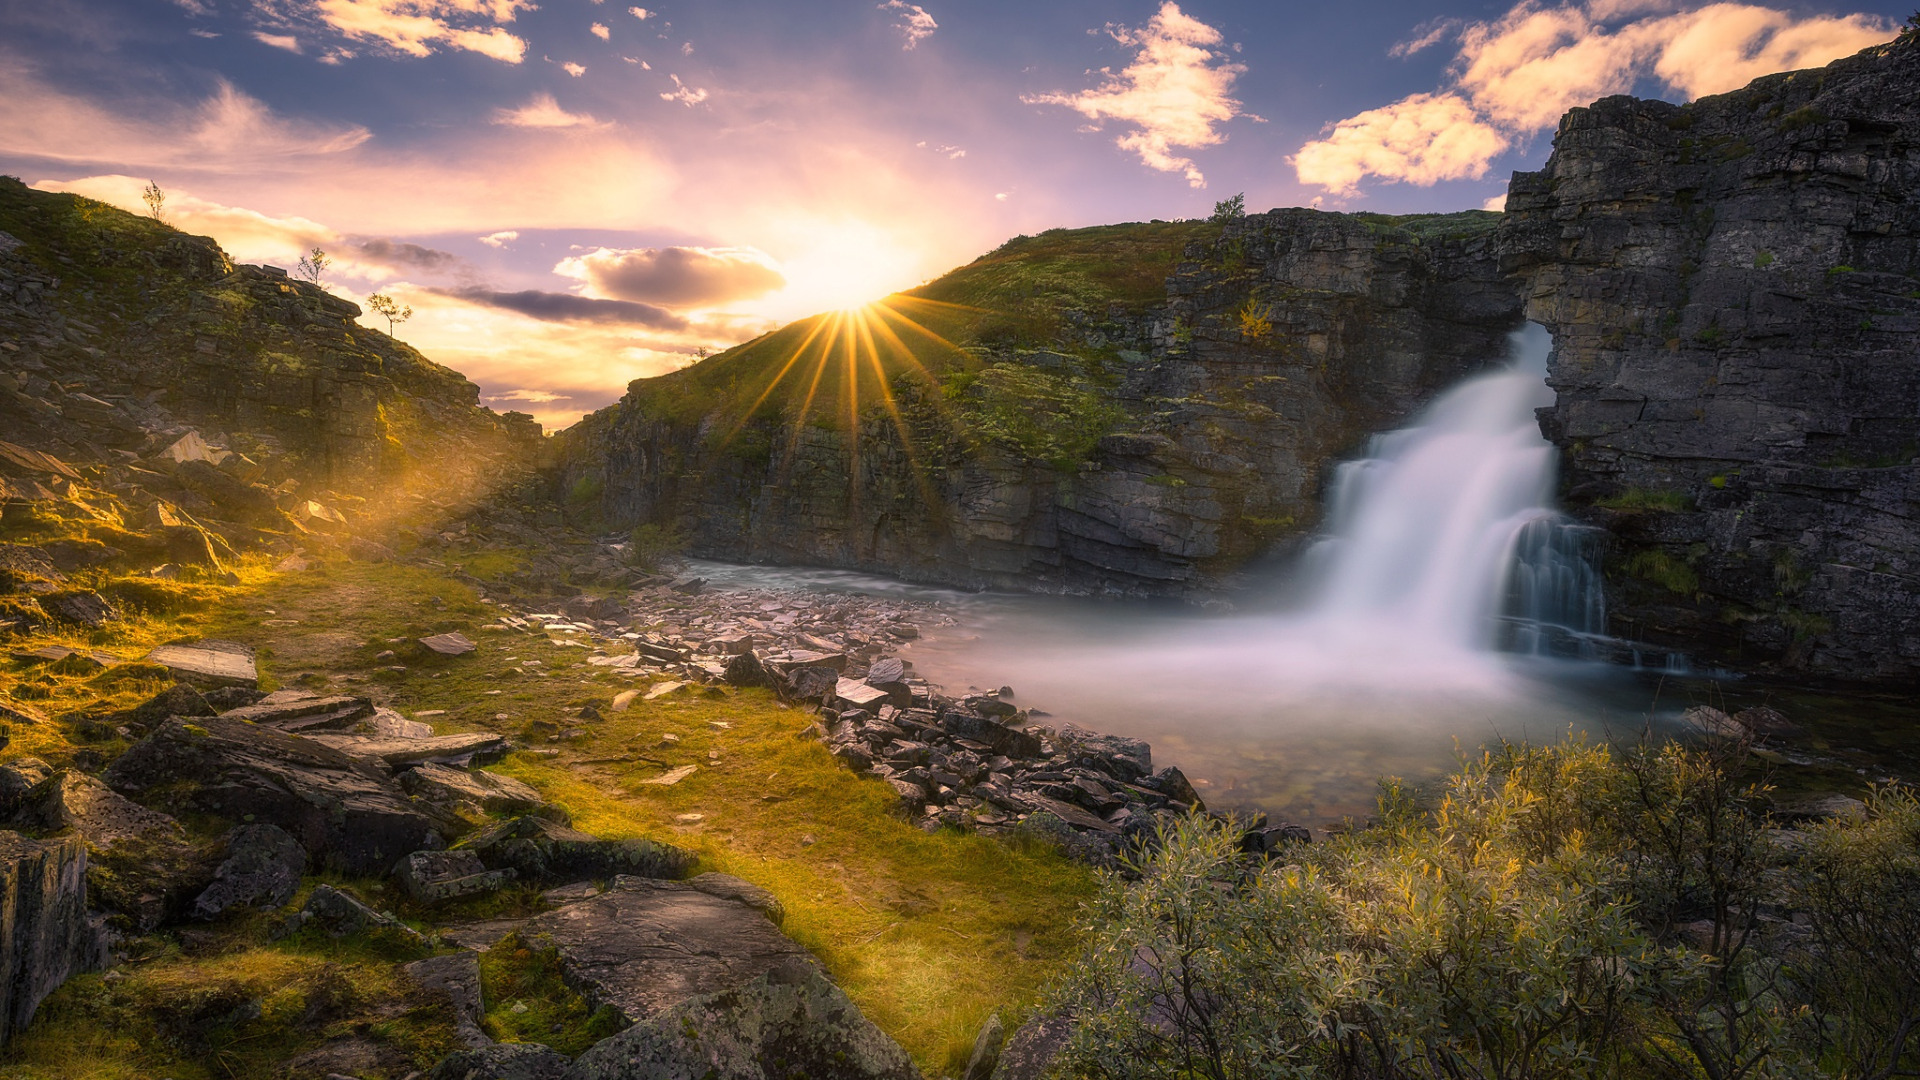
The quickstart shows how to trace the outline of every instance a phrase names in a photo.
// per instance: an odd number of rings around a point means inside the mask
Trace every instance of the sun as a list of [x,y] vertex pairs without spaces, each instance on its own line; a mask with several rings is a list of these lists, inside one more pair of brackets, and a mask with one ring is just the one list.
[[859,311],[896,292],[917,285],[925,276],[922,254],[901,244],[894,234],[870,223],[854,221],[810,228],[797,246],[798,252],[782,261],[788,285],[759,304],[769,316],[787,320],[821,313],[850,313]]

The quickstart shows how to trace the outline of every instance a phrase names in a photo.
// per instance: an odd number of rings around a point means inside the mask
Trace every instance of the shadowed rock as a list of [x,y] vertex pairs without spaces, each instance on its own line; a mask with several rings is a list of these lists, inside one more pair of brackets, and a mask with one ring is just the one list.
[[312,856],[335,862],[353,873],[384,873],[401,854],[443,846],[431,820],[416,809],[380,767],[312,741],[222,716],[168,721],[116,760],[106,774],[107,783],[119,792],[178,809],[275,824],[291,833]]
[[510,1043],[459,1052],[444,1060],[426,1075],[426,1080],[565,1080],[574,1061],[559,1052],[538,1044],[514,1044]]
[[214,882],[194,901],[193,914],[198,919],[212,919],[233,908],[247,906],[278,907],[287,903],[297,891],[307,863],[307,853],[290,834],[274,825],[257,823],[239,826],[227,835],[227,856],[216,870]]
[[0,908],[8,916],[0,922],[0,1043],[24,1030],[43,999],[72,975],[99,969],[105,962],[104,942],[89,920],[86,883],[87,855],[84,842],[78,837],[44,841],[31,840],[12,832],[0,831]]
[[[495,1044],[480,1027],[484,1007],[477,953],[469,950],[458,953],[416,961],[403,966],[402,971],[425,991],[446,1001],[454,1012],[456,1032],[463,1045],[471,1049],[483,1049]],[[562,1069],[568,1059],[561,1057]]]
[[558,882],[609,878],[623,874],[652,878],[675,879],[686,876],[697,861],[694,855],[674,846],[643,839],[603,840],[547,819],[529,815],[498,824],[461,843],[461,849],[475,851],[489,868],[514,868],[524,880]]

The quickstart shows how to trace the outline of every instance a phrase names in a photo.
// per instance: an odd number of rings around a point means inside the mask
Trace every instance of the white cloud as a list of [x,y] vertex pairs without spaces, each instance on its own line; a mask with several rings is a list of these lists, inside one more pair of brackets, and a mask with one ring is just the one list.
[[680,50],[683,56],[691,56],[695,50],[693,45],[690,41],[683,43]]
[[475,52],[506,63],[520,64],[526,54],[526,42],[506,29],[519,11],[535,9],[532,0],[319,0],[297,6],[274,0],[254,0],[255,12],[278,28],[325,26],[352,39],[370,42],[406,56],[425,57],[442,48]]
[[600,129],[610,125],[589,115],[569,113],[559,105],[551,93],[536,93],[527,104],[516,109],[496,109],[492,119],[494,124],[526,128],[564,129],[569,128]]
[[685,85],[677,75],[669,74],[676,88],[673,92],[663,92],[659,95],[662,100],[677,101],[690,108],[707,100],[709,93],[703,88],[696,88]]
[[1105,32],[1122,45],[1138,48],[1133,61],[1119,73],[1101,69],[1106,78],[1099,88],[1080,92],[1021,96],[1028,104],[1055,104],[1070,107],[1097,122],[1115,120],[1131,129],[1115,140],[1121,148],[1133,151],[1152,169],[1183,173],[1192,187],[1205,187],[1204,176],[1192,160],[1174,151],[1215,146],[1226,139],[1215,127],[1243,114],[1240,102],[1229,96],[1233,83],[1246,67],[1226,61],[1226,53],[1214,50],[1224,40],[1219,31],[1184,14],[1175,2],[1167,0],[1144,28],[1135,30],[1110,24]]
[[697,307],[758,297],[787,284],[779,264],[764,253],[752,248],[667,247],[636,249],[598,249],[562,260],[553,270],[557,274],[584,282],[589,297],[677,307]]
[[629,13],[643,21],[655,15],[657,13],[644,8],[635,6],[628,9]]
[[1422,184],[1483,175],[1493,158],[1516,141],[1553,127],[1568,110],[1609,95],[1631,92],[1642,80],[1652,79],[1688,98],[1733,90],[1766,73],[1824,64],[1890,37],[1897,28],[1890,20],[1868,14],[1803,16],[1750,3],[1718,2],[1682,9],[1676,0],[1605,0],[1552,4],[1537,0],[1522,0],[1497,19],[1457,27],[1425,24],[1391,51],[1408,56],[1457,32],[1460,43],[1445,86],[1439,93],[1416,95],[1340,122],[1330,136],[1307,143],[1292,159],[1301,180],[1350,194],[1364,176]]
[[192,36],[207,39],[216,39],[222,36],[219,32],[210,31],[200,28],[192,28],[187,32]]
[[996,201],[1006,201],[1010,198],[1011,192],[998,192],[993,196]]
[[1508,196],[1505,192],[1490,197],[1483,202],[1482,209],[1487,211],[1504,212]]
[[591,24],[590,31],[593,35],[604,41],[609,41],[611,35],[610,28],[605,24],[597,22]]
[[904,36],[903,50],[912,50],[923,40],[933,35],[938,28],[938,24],[932,15],[919,5],[907,3],[903,0],[885,0],[876,7],[883,11],[895,12],[895,24]]
[[487,246],[498,249],[504,247],[510,242],[518,239],[519,233],[514,230],[505,230],[486,235],[478,238],[479,242]]
[[1411,38],[1396,43],[1387,50],[1390,56],[1402,58],[1416,54],[1458,33],[1462,21],[1455,18],[1438,18],[1426,21],[1415,27]]
[[487,396],[485,400],[492,402],[522,402],[542,404],[560,401],[572,400],[572,395],[562,394],[549,391],[522,389],[517,389],[506,393]]
[[1302,182],[1327,188],[1336,193],[1351,193],[1361,179],[1370,174],[1427,186],[1440,181],[1484,176],[1492,159],[1508,146],[1507,136],[1478,118],[1465,100],[1455,95],[1416,94],[1384,107],[1367,111],[1339,123],[1327,136],[1304,145],[1291,160]]
[[576,78],[582,77],[586,71],[585,66],[578,63],[569,61],[562,64],[562,69],[569,75]]
[[295,37],[288,35],[277,35],[259,31],[255,31],[252,36],[262,43],[280,49],[298,54],[302,52],[301,46]]

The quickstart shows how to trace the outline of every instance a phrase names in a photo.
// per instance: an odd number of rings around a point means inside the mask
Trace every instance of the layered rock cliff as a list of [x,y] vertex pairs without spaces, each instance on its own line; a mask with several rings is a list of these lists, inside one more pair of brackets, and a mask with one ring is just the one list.
[[1903,679],[1920,674],[1920,50],[1911,36],[1826,67],[1761,78],[1744,89],[1681,106],[1616,96],[1566,115],[1545,169],[1515,175],[1500,239],[1507,268],[1527,285],[1529,317],[1549,326],[1557,343],[1549,378],[1559,397],[1542,426],[1563,452],[1566,497],[1579,514],[1611,531],[1610,614],[1618,635],[1671,644],[1737,666],[1772,665],[1848,678]]
[[678,373],[634,383],[624,400],[565,433],[563,483],[578,510],[616,528],[651,522],[685,528],[694,553],[731,559],[841,566],[963,586],[1127,595],[1194,594],[1217,586],[1224,574],[1281,539],[1302,535],[1316,522],[1327,465],[1359,449],[1368,433],[1396,424],[1440,387],[1505,356],[1507,333],[1520,323],[1520,294],[1501,275],[1490,238],[1497,215],[1478,213],[1401,219],[1289,209],[1227,222],[1118,226],[1019,238],[963,269],[861,316],[812,319]]

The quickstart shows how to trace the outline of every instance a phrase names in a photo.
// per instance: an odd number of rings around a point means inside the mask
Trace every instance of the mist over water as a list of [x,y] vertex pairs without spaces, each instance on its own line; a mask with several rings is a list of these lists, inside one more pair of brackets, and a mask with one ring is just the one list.
[[1562,657],[1605,627],[1590,538],[1561,521],[1550,505],[1556,453],[1539,432],[1534,410],[1554,400],[1545,382],[1548,336],[1536,325],[1516,335],[1511,362],[1451,388],[1402,429],[1376,436],[1366,457],[1340,466],[1331,489],[1325,533],[1285,576],[1288,605],[1255,614],[1209,615],[1170,606],[920,590],[858,575],[702,564],[702,573],[724,583],[916,592],[942,601],[961,621],[902,650],[922,674],[952,691],[1012,685],[1016,702],[1066,720],[1151,741],[1157,763],[1179,763],[1212,804],[1255,806],[1315,826],[1370,812],[1378,775],[1430,781],[1452,766],[1455,753],[1501,738],[1556,739],[1571,729],[1633,731],[1649,721],[1650,685],[1617,667],[1533,655],[1553,641]]

